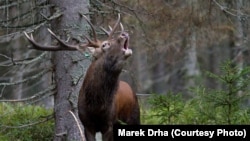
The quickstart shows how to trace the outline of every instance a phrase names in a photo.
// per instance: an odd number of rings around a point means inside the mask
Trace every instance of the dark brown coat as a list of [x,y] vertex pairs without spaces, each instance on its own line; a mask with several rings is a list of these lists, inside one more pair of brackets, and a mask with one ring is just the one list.
[[129,36],[126,32],[122,32],[115,40],[110,41],[110,48],[107,50],[95,60],[91,64],[86,73],[84,81],[81,89],[79,95],[78,105],[79,117],[85,128],[85,132],[87,141],[94,141],[96,132],[102,132],[103,141],[113,141],[113,125],[119,123],[119,121],[125,122],[127,124],[140,124],[140,113],[138,101],[136,96],[129,85],[124,82],[119,80],[119,76],[127,59],[132,53],[132,52],[128,47]]

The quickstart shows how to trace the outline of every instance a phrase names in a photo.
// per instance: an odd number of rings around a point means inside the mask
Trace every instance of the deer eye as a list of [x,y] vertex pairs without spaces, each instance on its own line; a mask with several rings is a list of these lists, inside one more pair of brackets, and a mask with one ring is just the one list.
[[105,50],[109,48],[110,48],[111,44],[110,42],[106,41],[104,41],[102,45],[102,49]]
[[126,34],[124,33],[121,34],[122,37],[126,37]]

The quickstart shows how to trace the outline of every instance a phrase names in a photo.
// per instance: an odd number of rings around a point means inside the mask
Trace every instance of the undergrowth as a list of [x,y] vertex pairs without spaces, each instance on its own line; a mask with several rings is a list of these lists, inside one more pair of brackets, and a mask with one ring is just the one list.
[[49,141],[53,139],[54,126],[54,122],[52,114],[53,112],[52,110],[43,108],[44,107],[28,105],[16,104],[4,103],[0,103],[0,140],[3,141],[36,141],[38,140]]
[[164,94],[153,94],[149,97],[148,101],[151,107],[146,110],[142,110],[142,121],[146,124],[229,124],[250,124],[250,109],[248,105],[250,91],[249,90],[249,85],[250,67],[245,67],[242,69],[240,69],[228,61],[224,63],[221,67],[221,74],[214,74],[210,72],[205,73],[210,77],[216,80],[220,86],[218,89],[207,88],[201,85],[190,89],[190,92],[193,93],[193,97],[187,100],[182,97],[182,94],[179,93],[175,94],[171,92]]

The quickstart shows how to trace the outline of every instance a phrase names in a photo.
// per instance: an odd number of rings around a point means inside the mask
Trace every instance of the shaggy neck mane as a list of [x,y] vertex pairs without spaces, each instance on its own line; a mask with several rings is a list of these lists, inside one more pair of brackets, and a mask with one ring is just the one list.
[[[84,87],[85,85],[86,100],[87,104],[94,110],[98,110],[107,109],[106,107],[111,106],[113,101],[114,95],[118,87],[118,78],[121,71],[120,67],[116,67],[120,65],[117,61],[117,57],[115,56],[105,56],[95,61],[91,64],[90,68],[87,73],[86,76],[88,76],[87,81],[86,80]],[[101,107],[99,106],[102,105]]]

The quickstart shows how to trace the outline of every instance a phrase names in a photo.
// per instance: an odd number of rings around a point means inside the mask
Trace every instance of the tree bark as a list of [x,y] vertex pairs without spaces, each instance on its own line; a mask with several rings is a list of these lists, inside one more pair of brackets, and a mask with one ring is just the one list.
[[241,0],[239,0],[235,2],[237,12],[237,16],[235,21],[236,31],[234,37],[235,35],[235,50],[233,58],[235,61],[235,63],[239,69],[240,70],[244,69],[243,68],[244,61],[243,52],[244,48],[243,41],[244,36],[243,33],[244,32],[242,19],[243,17],[242,18],[242,13],[241,9],[243,5],[243,1]]
[[[199,11],[199,2],[196,0],[191,0],[193,1],[189,1],[189,5],[192,6],[193,11],[192,11],[191,15],[193,18],[193,19],[190,24],[190,36],[187,41],[186,57],[184,63],[185,63],[184,67],[185,73],[185,80],[186,80],[184,85],[185,89],[188,89],[192,87],[196,86],[196,77],[200,75],[200,70],[198,66],[197,47],[197,25],[195,24],[197,20],[200,16],[197,11]],[[192,94],[191,93],[187,93],[188,96],[192,96]]]
[[[90,63],[90,60],[85,58],[80,52],[74,51],[59,51],[54,54],[53,62],[55,66],[55,78],[57,86],[57,93],[55,97],[55,104],[54,106],[56,123],[55,124],[55,134],[54,139],[55,141],[70,140],[85,140],[84,133],[82,125],[78,119],[77,104],[78,95],[80,87],[82,83],[82,79],[84,75],[86,70]],[[55,9],[59,8],[63,15],[59,18],[56,19],[51,22],[52,30],[63,39],[66,40],[67,36],[73,37],[77,38],[77,36],[83,34],[87,34],[86,22],[85,19],[80,17],[79,13],[88,13],[88,1],[84,0],[50,0],[51,5],[52,4],[56,6],[52,10],[52,14]],[[74,116],[75,115],[78,120],[75,120]],[[71,111],[75,114],[73,115],[70,111]]]

